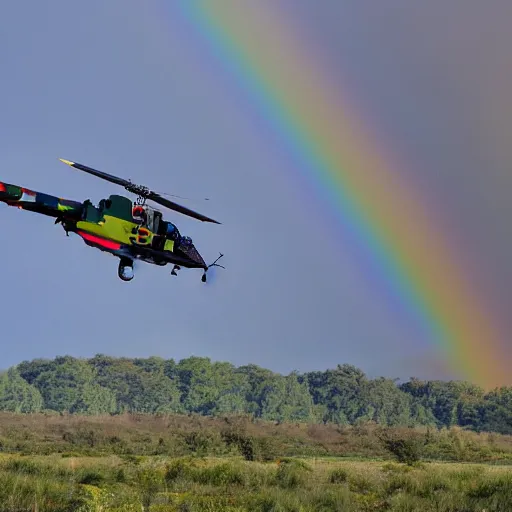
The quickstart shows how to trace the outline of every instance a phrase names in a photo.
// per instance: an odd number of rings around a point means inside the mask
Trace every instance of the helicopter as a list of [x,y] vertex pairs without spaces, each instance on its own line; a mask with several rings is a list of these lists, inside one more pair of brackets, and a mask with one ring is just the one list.
[[133,265],[136,260],[159,266],[173,265],[171,276],[177,276],[177,271],[183,267],[191,269],[203,269],[202,282],[206,282],[208,270],[212,267],[224,267],[217,263],[223,256],[222,252],[212,264],[207,265],[190,237],[182,235],[175,224],[164,219],[162,212],[147,203],[149,200],[182,214],[204,222],[220,224],[220,222],[189,209],[165,198],[146,187],[118,177],[69,160],[58,159],[62,162],[76,169],[123,187],[138,197],[133,201],[127,197],[115,194],[100,200],[96,207],[89,199],[82,202],[65,199],[27,189],[16,185],[0,182],[0,201],[10,206],[55,218],[55,225],[61,224],[67,235],[71,232],[81,237],[86,245],[95,248],[119,258],[118,276],[122,281],[129,282],[134,278]]

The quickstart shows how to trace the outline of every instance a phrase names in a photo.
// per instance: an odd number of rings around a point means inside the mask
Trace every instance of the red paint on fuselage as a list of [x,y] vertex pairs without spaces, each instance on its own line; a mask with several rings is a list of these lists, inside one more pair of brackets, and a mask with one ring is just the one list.
[[121,248],[121,244],[116,242],[111,241],[82,231],[76,232],[86,240],[93,243],[110,250],[118,250]]

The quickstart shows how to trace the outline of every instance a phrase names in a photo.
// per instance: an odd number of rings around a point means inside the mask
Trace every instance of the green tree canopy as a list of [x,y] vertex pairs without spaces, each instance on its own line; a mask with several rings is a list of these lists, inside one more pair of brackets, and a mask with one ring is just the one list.
[[285,375],[252,364],[237,367],[227,362],[213,362],[207,357],[190,357],[177,362],[157,357],[141,358],[117,358],[99,354],[89,359],[80,359],[69,356],[58,357],[53,360],[39,359],[26,361],[0,374],[0,410],[22,413],[39,411],[45,409],[80,414],[113,414],[126,412],[147,413],[192,413],[204,415],[250,414],[261,419],[282,422],[320,422],[353,425],[370,421],[389,426],[406,426],[427,425],[441,428],[458,425],[465,428],[512,434],[512,387],[503,387],[487,392],[479,387],[464,381],[424,381],[413,378],[401,384],[386,378],[369,379],[362,370],[348,364],[338,365],[332,369]]
[[33,413],[40,412],[43,407],[43,399],[39,391],[22,378],[16,368],[11,368],[0,377],[0,410],[18,413]]

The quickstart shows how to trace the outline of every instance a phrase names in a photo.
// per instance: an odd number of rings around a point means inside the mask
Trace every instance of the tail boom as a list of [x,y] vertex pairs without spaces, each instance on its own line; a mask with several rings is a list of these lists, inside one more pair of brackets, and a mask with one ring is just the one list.
[[49,216],[58,218],[61,217],[80,218],[83,210],[83,204],[79,202],[60,198],[8,183],[0,182],[0,200],[10,206],[16,207]]

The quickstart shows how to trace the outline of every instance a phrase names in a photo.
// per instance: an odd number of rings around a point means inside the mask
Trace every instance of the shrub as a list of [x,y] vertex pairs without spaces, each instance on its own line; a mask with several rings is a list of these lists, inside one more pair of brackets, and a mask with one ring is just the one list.
[[255,453],[255,460],[267,462],[271,461],[275,461],[283,452],[279,448],[277,441],[275,439],[267,437],[256,438],[254,443]]
[[218,432],[209,430],[205,431],[201,430],[195,430],[184,435],[184,440],[189,450],[201,456],[219,454],[223,452],[222,446],[226,446],[222,442],[221,436]]
[[276,483],[281,487],[287,489],[294,489],[298,487],[304,486],[306,479],[306,473],[313,471],[308,465],[301,461],[297,460],[283,459],[285,460],[280,461],[276,476]]
[[192,463],[183,459],[176,459],[166,466],[166,470],[164,476],[165,481],[169,484],[181,478],[185,478],[189,477],[193,469]]
[[400,462],[411,466],[418,463],[423,457],[425,446],[425,442],[423,437],[413,435],[403,436],[398,433],[397,435],[387,434],[382,434],[380,438],[385,448]]
[[97,486],[104,482],[106,479],[104,474],[96,470],[86,470],[80,477],[78,481],[81,484]]
[[223,430],[221,434],[223,440],[228,447],[236,446],[238,450],[245,460],[250,461],[255,461],[255,448],[253,438],[249,437],[245,432],[235,429]]
[[197,470],[193,475],[193,478],[195,482],[205,485],[210,485],[218,487],[229,485],[243,485],[245,482],[245,475],[243,471],[233,463],[223,463],[225,464],[216,465],[212,467],[208,467]]
[[28,459],[20,459],[17,458],[13,459],[9,459],[4,465],[4,469],[10,472],[21,474],[32,475],[40,475],[44,473],[44,470],[39,463],[38,465],[35,461]]
[[342,468],[337,468],[330,473],[329,479],[330,483],[337,484],[346,482],[348,478],[348,473],[346,469]]

